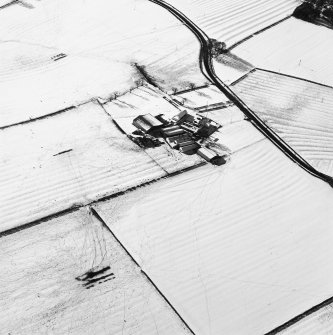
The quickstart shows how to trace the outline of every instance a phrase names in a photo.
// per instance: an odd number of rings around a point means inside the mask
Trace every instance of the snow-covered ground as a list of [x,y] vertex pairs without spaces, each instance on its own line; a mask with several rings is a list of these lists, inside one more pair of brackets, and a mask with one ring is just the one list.
[[251,63],[257,67],[275,71],[303,78],[317,82],[333,86],[333,67],[332,63],[333,53],[333,30],[290,17],[289,19],[244,42],[234,49],[233,53]]
[[0,202],[1,208],[0,231],[15,227],[57,212],[75,205],[83,205],[100,198],[166,175],[166,173],[158,164],[116,127],[111,118],[98,103],[88,103],[77,108],[45,119],[5,129],[0,132],[1,170]]
[[16,42],[0,43],[0,51],[2,58],[0,64],[0,90],[6,93],[1,95],[0,100],[1,113],[0,118],[0,127],[6,126],[53,113],[66,108],[89,100],[95,97],[107,97],[114,91],[126,91],[134,85],[134,81],[140,78],[139,74],[130,65],[76,56],[68,56],[53,62],[52,57],[58,54],[57,50],[36,46],[26,45]]
[[224,83],[229,85],[238,80],[252,70],[253,70],[254,66],[245,60],[238,57],[231,52],[227,52],[229,53],[222,54],[217,57],[213,59],[213,67],[216,74]]
[[298,321],[294,324],[288,327],[284,330],[278,333],[280,335],[302,335],[306,334],[325,335],[329,335],[333,333],[333,321],[332,317],[333,311],[333,307],[332,303],[325,306],[314,312],[302,319]]
[[[1,309],[0,307],[1,334],[63,334],[89,335],[94,334],[148,335],[152,334],[169,335],[191,334],[175,313],[110,233],[86,208],[85,208],[67,215],[61,216],[22,231],[1,238],[0,249],[1,284],[0,289]],[[85,280],[84,275],[92,270],[102,272]],[[75,279],[81,276],[81,280]]]
[[[97,96],[106,98],[116,91],[121,93],[135,86],[137,75],[134,63],[138,64],[162,89],[169,90],[173,88],[186,89],[191,82],[197,86],[207,82],[201,74],[198,63],[199,51],[199,43],[190,31],[164,9],[148,1],[124,0],[117,2],[116,6],[110,5],[110,1],[106,0],[93,1],[79,0],[68,1],[64,0],[43,0],[33,2],[33,8],[17,5],[8,7],[0,12],[0,52],[2,61],[0,65],[0,90],[7,93],[0,96],[0,109],[5,113],[0,119],[0,126],[47,114]],[[54,61],[52,57],[64,53],[67,57]]]
[[171,117],[180,111],[179,109],[170,103],[171,97],[160,90],[150,85],[145,84],[130,91],[123,95],[104,103],[103,106],[107,113],[111,115],[114,118],[124,118],[131,117],[133,118],[141,114],[147,114],[149,113],[153,115],[164,114]]
[[262,29],[267,27],[292,14],[294,10],[301,2],[297,0],[232,0],[167,0],[167,2],[181,11],[203,30],[210,37],[225,42],[228,47],[248,37]]
[[209,86],[196,89],[188,91],[178,93],[172,97],[184,105],[184,107],[195,108],[201,108],[215,104],[225,103],[229,101],[228,100],[225,95],[222,94],[218,88],[214,85],[209,85]]
[[[115,3],[105,0],[31,0],[0,10],[0,127],[11,126],[0,130],[0,233],[76,206],[84,207],[5,236],[0,234],[0,266],[3,273],[0,290],[0,334],[140,334],[179,335],[189,333],[175,313],[103,225],[97,220],[87,204],[93,205],[109,227],[179,314],[198,335],[227,334],[264,334],[333,295],[333,266],[329,260],[332,249],[333,193],[329,185],[310,175],[289,159],[270,142],[213,86],[173,95],[184,100],[184,106],[175,107],[169,102],[170,96],[150,85],[141,85],[144,76],[168,93],[208,84],[198,68],[199,44],[192,32],[164,9],[146,0],[122,0]],[[255,111],[289,142],[321,171],[332,171],[331,89],[280,76],[260,77],[261,71],[253,72],[253,66],[264,67],[332,85],[331,47],[332,31],[293,19],[288,20],[256,36],[213,61],[216,74],[229,85],[250,72],[248,76],[233,87]],[[187,105],[192,108],[210,106],[204,114],[224,126],[213,135],[231,156],[224,166],[207,165],[164,179],[168,174],[203,162],[198,156],[185,156],[166,147],[142,150],[117,128],[115,121],[126,130],[136,115],[149,113],[172,115]],[[236,0],[167,0],[187,15],[210,36],[231,45],[288,16],[298,4],[298,0]],[[286,334],[303,334],[306,328],[318,333],[330,330],[330,309],[320,311],[287,330]],[[97,281],[76,280],[92,269],[105,274]],[[51,114],[70,106],[74,108],[52,116],[18,125],[13,124]],[[103,198],[159,178],[156,182],[107,199]]]
[[222,167],[206,166],[148,186],[115,199],[97,204],[95,208],[118,238],[135,258],[186,321],[196,334],[262,334],[276,327],[332,295],[333,265],[327,260],[332,252],[332,240],[333,196],[331,188],[325,183],[312,177],[292,162],[266,139],[252,144],[252,136],[248,136],[247,146],[232,155],[231,161]]
[[316,169],[325,174],[333,176],[333,88],[311,83],[306,81],[285,76],[269,72],[257,70],[235,85],[233,89],[237,95],[289,145]]

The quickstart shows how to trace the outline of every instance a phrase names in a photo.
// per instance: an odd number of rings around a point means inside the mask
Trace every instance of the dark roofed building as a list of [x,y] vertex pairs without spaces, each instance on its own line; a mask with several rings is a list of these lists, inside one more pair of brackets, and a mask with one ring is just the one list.
[[151,114],[147,114],[143,115],[140,115],[133,120],[133,125],[137,128],[141,130],[146,133],[147,133],[160,129],[162,126],[163,128],[163,123],[161,122]]

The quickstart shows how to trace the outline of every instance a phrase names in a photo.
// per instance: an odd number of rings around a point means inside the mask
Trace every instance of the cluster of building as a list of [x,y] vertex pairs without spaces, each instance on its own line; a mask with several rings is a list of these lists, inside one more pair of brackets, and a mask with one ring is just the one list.
[[140,115],[133,120],[133,125],[138,129],[129,137],[140,145],[149,147],[161,145],[165,142],[173,149],[178,150],[183,153],[188,155],[197,154],[213,164],[220,165],[225,163],[226,155],[222,155],[208,148],[209,143],[216,141],[218,139],[213,139],[211,135],[222,126],[208,118],[196,113],[190,113],[185,110],[179,113],[170,119],[163,114],[155,116],[150,114]]

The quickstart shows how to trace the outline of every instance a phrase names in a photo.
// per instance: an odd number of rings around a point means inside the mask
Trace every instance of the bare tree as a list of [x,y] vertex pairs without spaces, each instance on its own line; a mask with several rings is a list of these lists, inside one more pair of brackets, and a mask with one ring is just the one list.
[[172,87],[171,90],[173,93],[173,94],[177,93],[178,89],[176,87]]

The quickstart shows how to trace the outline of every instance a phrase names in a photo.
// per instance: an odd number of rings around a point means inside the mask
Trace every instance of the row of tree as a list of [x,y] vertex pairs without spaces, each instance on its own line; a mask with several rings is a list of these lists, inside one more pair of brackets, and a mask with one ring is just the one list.
[[310,22],[318,23],[318,21],[323,21],[333,27],[333,0],[304,0],[302,4],[296,8],[293,15],[297,18]]

